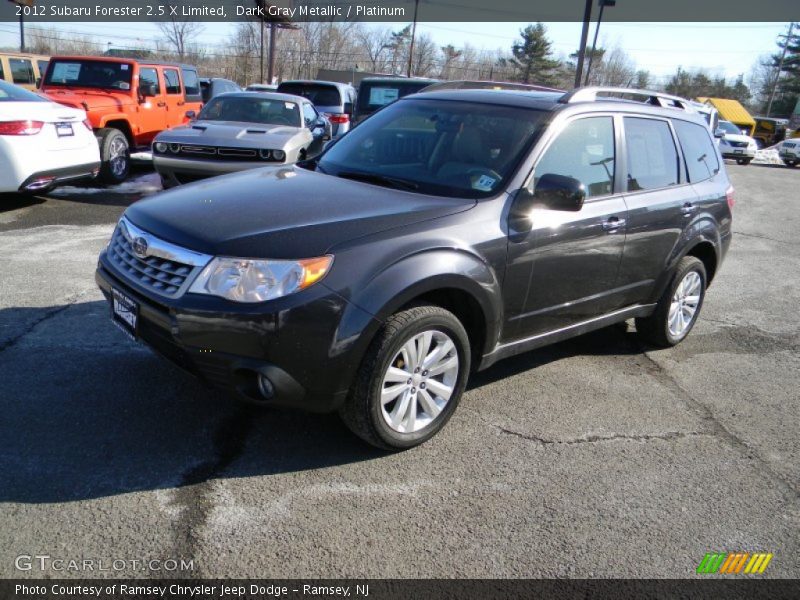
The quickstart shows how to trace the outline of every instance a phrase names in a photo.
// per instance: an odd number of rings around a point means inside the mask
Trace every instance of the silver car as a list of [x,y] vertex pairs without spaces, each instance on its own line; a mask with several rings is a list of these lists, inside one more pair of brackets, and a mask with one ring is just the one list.
[[189,123],[160,133],[154,140],[152,148],[153,162],[165,188],[171,187],[225,173],[267,166],[286,165],[315,156],[331,136],[331,124],[304,98],[285,94],[257,92],[236,92],[222,94],[211,99],[196,118]]

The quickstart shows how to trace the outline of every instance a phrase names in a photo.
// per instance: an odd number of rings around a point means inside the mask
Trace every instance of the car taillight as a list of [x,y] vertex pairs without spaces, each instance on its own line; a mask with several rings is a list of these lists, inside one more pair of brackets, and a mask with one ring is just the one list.
[[349,115],[345,114],[336,114],[324,113],[325,115],[332,124],[339,124],[348,123],[350,119],[349,120]]
[[735,202],[734,194],[735,190],[731,184],[726,191],[726,198],[729,209],[733,209]]
[[90,120],[88,118],[83,121],[83,125],[90,131],[93,131],[93,127]]
[[14,135],[18,136],[35,135],[39,133],[45,123],[37,121],[25,120],[23,121],[8,121],[0,122],[0,135]]

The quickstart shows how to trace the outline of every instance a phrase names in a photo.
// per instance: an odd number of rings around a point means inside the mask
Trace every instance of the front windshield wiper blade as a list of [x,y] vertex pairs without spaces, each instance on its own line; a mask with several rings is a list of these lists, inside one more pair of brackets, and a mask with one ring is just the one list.
[[420,186],[415,182],[399,178],[373,173],[349,171],[340,171],[335,175],[342,178],[351,179],[404,190],[417,190]]

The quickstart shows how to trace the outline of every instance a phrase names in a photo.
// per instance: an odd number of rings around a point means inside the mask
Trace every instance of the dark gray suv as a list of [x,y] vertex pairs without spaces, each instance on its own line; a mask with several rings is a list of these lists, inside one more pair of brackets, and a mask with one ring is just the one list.
[[442,428],[456,408],[470,372],[488,367],[503,358],[632,318],[640,335],[651,344],[670,347],[684,339],[696,322],[706,293],[730,245],[733,191],[708,126],[685,100],[650,92],[587,88],[570,93],[477,90],[422,93],[401,99],[370,117],[312,161],[220,177],[161,194],[128,207],[98,265],[96,280],[111,304],[113,317],[124,330],[196,375],[249,401],[339,413],[354,432],[377,447],[405,448],[424,442]]

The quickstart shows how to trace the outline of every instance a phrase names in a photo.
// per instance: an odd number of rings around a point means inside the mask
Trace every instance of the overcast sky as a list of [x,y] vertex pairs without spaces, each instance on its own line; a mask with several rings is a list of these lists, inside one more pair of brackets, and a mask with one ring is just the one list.
[[[787,23],[602,23],[600,31],[600,45],[619,46],[628,52],[640,68],[659,76],[659,84],[679,66],[689,69],[704,68],[712,74],[733,78],[742,73],[746,76],[760,55],[776,52],[776,36],[786,32]],[[467,42],[478,48],[508,50],[526,23],[437,23],[419,23],[418,31],[430,34],[439,45],[463,46]],[[123,23],[75,23],[53,24],[58,29],[92,35],[100,44],[121,47],[138,46],[138,40],[149,41],[158,35],[155,24],[143,22]],[[547,29],[556,53],[566,55],[578,49],[581,23],[547,23]],[[198,42],[210,45],[222,43],[235,25],[228,23],[206,23]],[[0,46],[18,46],[18,23],[0,21]],[[374,25],[401,29],[403,24],[391,23]],[[594,32],[592,23],[589,43]]]

